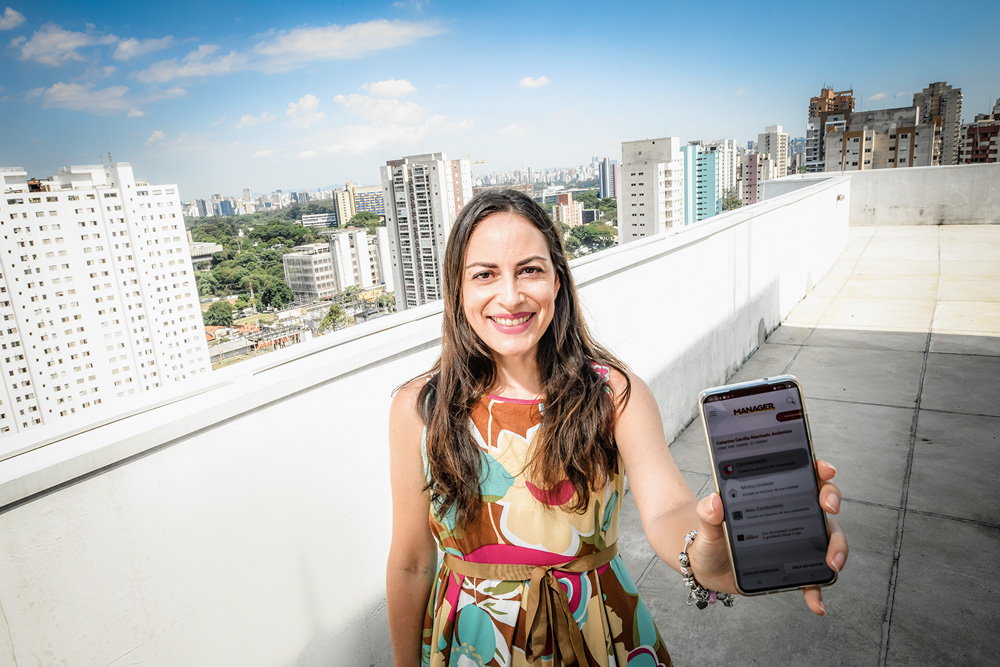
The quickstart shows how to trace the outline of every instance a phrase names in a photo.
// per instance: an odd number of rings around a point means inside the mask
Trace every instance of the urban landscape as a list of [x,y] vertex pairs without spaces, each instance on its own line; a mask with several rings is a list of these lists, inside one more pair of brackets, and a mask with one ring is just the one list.
[[[489,115],[434,107],[417,90],[447,97],[457,84],[370,76],[351,93],[300,96],[281,111],[204,110],[204,121],[240,137],[218,145],[245,155],[220,167],[166,118],[194,88],[224,76],[259,77],[277,87],[290,77],[405,52],[469,29],[433,17],[430,3],[394,3],[396,18],[310,27],[314,19],[255,34],[256,47],[186,45],[180,36],[128,36],[127,25],[48,23],[21,5],[0,13],[15,77],[0,87],[9,126],[33,104],[64,132],[68,117],[94,117],[93,160],[48,141],[42,163],[20,137],[0,156],[4,195],[0,200],[0,532],[11,537],[0,549],[0,665],[96,664],[391,665],[384,594],[388,528],[368,529],[367,516],[388,524],[386,417],[393,390],[431,366],[440,347],[443,256],[449,232],[466,202],[487,189],[512,188],[535,198],[558,227],[594,333],[647,380],[657,399],[673,457],[699,497],[713,490],[694,399],[704,386],[791,372],[805,382],[819,454],[838,465],[852,561],[828,597],[830,619],[806,619],[790,594],[746,600],[720,623],[719,663],[852,665],[989,664],[989,631],[1000,619],[991,581],[1000,553],[1000,530],[988,481],[974,481],[973,469],[998,461],[1000,332],[1000,69],[906,72],[907,93],[861,93],[848,69],[832,86],[819,74],[754,100],[765,109],[752,126],[651,115],[589,135],[560,112],[527,99],[555,85],[539,73],[510,77],[528,115],[569,128],[562,144],[500,114],[494,139],[475,139]],[[683,606],[682,584],[646,545],[634,504],[626,497],[619,548],[677,663],[696,661],[715,633]],[[316,30],[345,51],[288,50]],[[265,132],[315,132],[304,144],[269,145]],[[40,87],[20,81],[74,66],[80,75]],[[118,130],[130,152],[115,146],[115,122],[149,123],[141,130]],[[796,637],[776,637],[768,613]],[[358,542],[348,562],[340,534]],[[743,86],[719,100],[745,98]]]

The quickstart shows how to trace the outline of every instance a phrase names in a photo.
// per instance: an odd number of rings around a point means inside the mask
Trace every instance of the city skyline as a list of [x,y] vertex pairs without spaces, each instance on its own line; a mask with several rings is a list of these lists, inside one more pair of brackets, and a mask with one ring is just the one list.
[[475,172],[578,165],[596,156],[620,159],[620,142],[675,135],[683,141],[731,138],[744,145],[770,125],[782,125],[791,137],[805,136],[808,102],[824,85],[839,90],[854,88],[859,110],[909,106],[913,95],[937,80],[962,89],[964,119],[989,111],[1000,92],[1000,48],[989,34],[1000,8],[976,5],[977,22],[969,23],[962,2],[926,21],[927,12],[898,13],[890,6],[838,5],[838,16],[863,16],[866,20],[837,33],[836,47],[815,49],[799,5],[778,2],[765,7],[670,7],[641,2],[617,13],[596,2],[555,7],[518,3],[481,7],[445,2],[400,2],[330,9],[315,2],[289,6],[276,13],[255,2],[233,5],[127,5],[128,11],[58,2],[45,6],[0,2],[0,39],[5,75],[0,82],[0,117],[9,131],[1,162],[45,179],[65,164],[97,164],[108,157],[132,163],[149,181],[178,183],[182,200],[276,189],[316,189],[346,182],[378,184],[380,164],[400,156],[436,152],[483,162]]

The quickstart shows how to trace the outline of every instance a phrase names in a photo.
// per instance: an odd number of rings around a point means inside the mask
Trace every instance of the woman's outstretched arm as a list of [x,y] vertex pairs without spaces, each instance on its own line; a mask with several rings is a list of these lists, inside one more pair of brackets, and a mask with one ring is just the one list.
[[[627,405],[620,409],[615,435],[628,477],[630,490],[636,502],[647,539],[659,558],[675,569],[679,569],[677,555],[684,546],[684,534],[695,528],[700,533],[690,549],[691,568],[697,581],[706,588],[733,594],[736,590],[722,526],[723,516],[721,499],[714,493],[698,502],[673,460],[663,433],[660,413],[651,391],[639,377],[630,374],[631,397]],[[820,482],[820,500],[827,512],[837,514],[840,504],[840,491],[830,480],[837,471],[821,460],[817,465],[817,475]],[[837,572],[843,568],[848,552],[847,542],[836,521],[830,519],[831,539],[826,561]],[[804,588],[805,600],[810,609],[819,616],[825,613],[819,588]],[[618,395],[624,388],[624,376],[612,373],[612,386]]]
[[391,406],[389,424],[390,458],[390,477],[392,493],[392,536],[386,571],[387,607],[395,667],[418,666],[420,662],[423,623],[431,588],[437,567],[437,547],[429,526],[430,496],[424,489],[425,479],[421,453],[422,421],[417,410],[417,396],[423,383],[417,380],[403,387],[396,395]]

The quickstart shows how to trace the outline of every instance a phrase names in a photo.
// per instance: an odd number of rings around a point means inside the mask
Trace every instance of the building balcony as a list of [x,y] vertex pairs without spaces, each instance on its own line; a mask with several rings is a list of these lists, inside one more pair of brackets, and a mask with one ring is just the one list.
[[[672,453],[697,495],[711,490],[708,461],[695,411],[698,390],[727,382],[790,372],[802,379],[818,456],[837,464],[844,499],[841,520],[853,549],[846,570],[825,596],[829,618],[812,619],[796,593],[743,599],[732,610],[689,608],[680,577],[654,556],[644,538],[630,493],[625,495],[618,546],[678,665],[692,662],[837,665],[990,664],[1000,606],[990,594],[1000,545],[999,505],[990,473],[999,462],[1000,403],[996,401],[1000,356],[1000,165],[971,165],[794,177],[764,183],[766,201],[573,261],[574,275],[592,331],[648,382],[657,398]],[[191,379],[181,386],[0,439],[0,665],[390,665],[383,577],[391,527],[386,422],[392,389],[429,368],[438,354],[442,305],[433,302]]]

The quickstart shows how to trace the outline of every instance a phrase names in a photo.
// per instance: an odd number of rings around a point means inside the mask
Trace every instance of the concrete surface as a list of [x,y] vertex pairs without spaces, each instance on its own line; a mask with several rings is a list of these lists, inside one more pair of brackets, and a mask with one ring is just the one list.
[[[677,664],[730,665],[858,665],[883,666],[996,664],[996,640],[1000,619],[996,574],[1000,566],[1000,503],[994,473],[1000,466],[1000,282],[1000,225],[973,227],[851,227],[850,243],[837,264],[732,378],[732,382],[791,372],[803,382],[817,455],[836,464],[844,501],[840,518],[852,550],[842,578],[824,594],[828,617],[813,617],[796,592],[739,600],[733,609],[687,607],[680,576],[656,558],[643,539],[634,503],[627,494],[622,517],[622,552]],[[695,420],[670,446],[675,459],[700,498],[712,489],[702,426]]]

